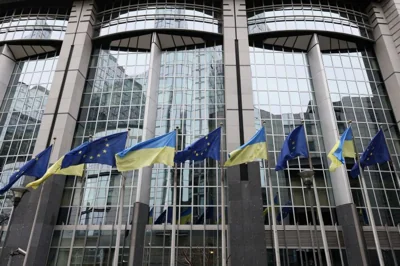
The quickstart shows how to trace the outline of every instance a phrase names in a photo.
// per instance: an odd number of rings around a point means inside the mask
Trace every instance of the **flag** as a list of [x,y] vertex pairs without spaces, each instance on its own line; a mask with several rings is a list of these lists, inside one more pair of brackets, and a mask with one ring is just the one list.
[[224,166],[232,166],[250,162],[254,161],[256,159],[267,159],[267,146],[266,141],[265,130],[263,126],[261,129],[257,131],[255,135],[246,143],[230,153],[229,155],[229,159],[226,161]]
[[205,213],[204,211],[198,218],[195,223],[196,224],[204,224],[204,215],[206,215],[206,219],[213,219],[214,207],[206,207]]
[[[360,159],[360,163],[362,168],[375,164],[378,164],[390,161],[390,156],[388,148],[386,144],[385,137],[381,128],[378,133],[374,137],[369,144],[367,148],[362,155]],[[359,165],[356,163],[351,170],[351,175],[353,178],[357,177],[360,173]]]
[[55,174],[64,175],[82,176],[83,174],[84,165],[83,164],[75,166],[71,166],[67,168],[61,169],[61,164],[64,158],[64,156],[63,156],[49,168],[48,168],[46,172],[41,178],[26,185],[26,188],[31,187],[35,189],[41,184],[45,181],[51,176]]
[[180,218],[180,224],[190,224],[192,215],[192,210],[191,208],[187,208],[185,211],[181,211]]
[[[274,198],[274,204],[277,205],[279,204],[279,196],[277,195],[279,195],[277,192]],[[271,209],[271,205],[269,208],[268,206],[265,210],[264,208],[263,214],[264,218],[270,210]]]
[[[168,209],[166,210],[164,210],[156,220],[154,224],[172,223],[173,209],[172,207],[168,207]],[[168,210],[168,213],[167,211]]]
[[153,219],[154,207],[152,207],[149,213],[149,217],[148,224],[153,224]]
[[117,168],[120,172],[124,171],[128,171],[144,167],[149,166],[156,163],[162,163],[170,166],[174,166],[174,160],[176,141],[176,131],[174,131],[169,133],[137,144],[120,152],[115,155],[116,160]]
[[221,132],[221,128],[219,127],[207,135],[199,139],[183,150],[176,153],[174,160],[177,163],[183,163],[187,160],[196,161],[201,161],[207,158],[209,158],[220,161],[220,154]]
[[367,212],[364,208],[360,208],[359,210],[359,214],[363,219],[364,226],[365,225],[369,226],[367,225],[369,225],[369,221],[368,217]]
[[102,137],[92,141],[88,141],[75,148],[66,154],[65,155],[61,165],[62,169],[66,168],[70,166],[83,164],[88,163],[95,163],[108,165],[112,166],[116,166],[115,158],[115,154],[125,149],[128,132],[122,132]]
[[339,167],[345,163],[345,157],[350,158],[355,158],[354,141],[351,127],[348,127],[342,135],[340,139],[335,145],[330,152],[329,151],[328,157],[331,161],[330,165],[329,170],[333,172],[334,171]]
[[282,209],[282,210],[277,216],[277,221],[280,222],[288,216],[292,211],[292,202],[289,200]]
[[36,156],[26,163],[16,172],[9,178],[9,183],[4,186],[4,187],[0,189],[0,195],[4,194],[7,191],[24,175],[31,176],[38,178],[42,177],[45,173],[47,169],[52,149],[52,145],[51,145]]
[[299,156],[303,156],[307,159],[309,155],[308,153],[307,142],[305,134],[304,126],[300,125],[293,130],[287,137],[284,142],[281,151],[275,170],[278,171],[283,170],[287,168],[287,161],[295,158]]

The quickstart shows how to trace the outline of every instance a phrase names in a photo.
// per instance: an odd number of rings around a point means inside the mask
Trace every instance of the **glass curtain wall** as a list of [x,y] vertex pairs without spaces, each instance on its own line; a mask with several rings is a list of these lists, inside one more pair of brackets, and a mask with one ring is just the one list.
[[[382,126],[395,166],[399,169],[398,153],[400,149],[399,133],[386,90],[372,46],[368,45],[359,45],[341,40],[342,44],[341,49],[323,51],[323,60],[328,81],[329,89],[340,134],[346,129],[348,120],[353,120],[352,127],[357,150],[360,154],[365,150],[373,136],[379,131],[379,127]],[[380,165],[368,166],[364,171],[366,185],[373,212],[376,226],[397,226],[400,222],[400,209],[399,182],[391,164],[385,163]],[[351,178],[348,170],[352,194],[359,216],[360,223],[365,226],[370,226],[368,213],[366,209],[365,196],[362,192],[360,178]],[[346,167],[350,170],[354,164],[354,159],[346,159]],[[328,43],[335,46],[338,40],[330,39]],[[371,260],[377,260],[375,251],[368,250],[375,254]],[[387,254],[386,258],[391,258],[391,254]]]
[[[20,60],[16,62],[10,81],[0,108],[0,164],[1,186],[7,184],[10,176],[25,163],[31,159],[45,106],[50,90],[51,85],[58,58],[57,53],[49,53]],[[12,202],[8,199],[0,199],[0,225],[7,224],[7,220],[12,208]],[[24,179],[22,178],[17,182],[21,183]]]
[[[153,168],[150,199],[150,207],[152,211],[152,216],[146,229],[145,251],[143,265],[169,265],[172,217],[172,207],[173,197],[177,197],[177,246],[176,253],[178,265],[186,265],[188,259],[192,265],[220,265],[218,259],[220,252],[220,233],[217,229],[220,215],[220,169],[218,163],[213,160],[206,160],[201,162],[188,162],[178,166],[178,194],[173,196],[173,168],[168,168],[163,165],[158,165]],[[194,141],[215,129],[224,121],[224,87],[222,46],[214,43],[207,45],[200,45],[180,50],[163,51],[162,55],[157,114],[156,135],[162,135],[179,127],[179,134],[178,149],[182,149]],[[163,211],[167,217],[161,219]]]
[[[317,107],[314,98],[314,91],[306,52],[296,49],[270,45],[260,42],[252,42],[250,48],[250,58],[252,73],[253,100],[255,109],[255,123],[258,128],[265,122],[270,163],[260,162],[263,203],[264,207],[264,220],[266,225],[272,225],[271,219],[275,219],[276,223],[280,229],[287,225],[312,226],[311,204],[307,196],[308,190],[303,184],[298,172],[309,169],[308,158],[299,158],[289,161],[287,170],[276,172],[275,168],[284,140],[289,133],[304,120],[315,176],[315,182],[321,207],[323,223],[328,226],[337,223],[332,189],[320,125]],[[312,251],[286,250],[281,249],[282,263],[288,259],[297,263],[301,263],[313,258]],[[271,205],[269,193],[268,168],[270,168],[272,179],[273,195],[276,208],[276,217],[272,217],[269,209]],[[331,257],[337,263],[341,265],[339,249],[330,249]],[[280,218],[283,207],[291,209],[285,218]],[[268,256],[273,258],[272,250],[268,250]],[[316,222],[321,224],[315,210]],[[314,191],[312,190],[312,199],[314,203]]]
[[[73,148],[88,140],[91,135],[95,139],[107,135],[131,129],[128,144],[130,146],[142,140],[142,131],[150,56],[149,52],[110,46],[105,44],[94,48],[91,58],[90,66],[81,104],[80,113],[77,123],[74,139]],[[82,179],[78,177],[67,177],[57,224],[61,226],[54,233],[48,265],[80,265],[84,264],[109,265],[112,261],[115,243],[118,207],[121,190],[121,177],[118,171],[108,166],[92,165],[87,165],[87,179],[82,191]],[[122,224],[126,225],[136,198],[137,171],[127,173]],[[128,257],[129,248],[129,238],[122,236],[123,242],[121,246],[120,254],[124,253],[125,261]],[[72,252],[72,261],[68,264],[69,252]]]

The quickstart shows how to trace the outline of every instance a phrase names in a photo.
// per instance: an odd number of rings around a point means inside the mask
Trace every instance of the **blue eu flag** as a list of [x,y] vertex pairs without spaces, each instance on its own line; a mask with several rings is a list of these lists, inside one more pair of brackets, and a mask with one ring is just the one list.
[[[362,155],[360,159],[360,163],[362,168],[375,164],[378,164],[390,161],[390,156],[388,148],[386,144],[385,137],[381,128],[380,130],[371,141],[367,148]],[[356,163],[351,170],[351,177],[356,178],[360,173],[359,165]]]
[[308,159],[308,153],[307,144],[304,127],[302,124],[293,130],[287,137],[284,142],[279,159],[278,160],[275,170],[278,171],[286,169],[287,165],[287,161],[295,158],[299,156],[303,156]]
[[174,159],[175,163],[183,163],[187,160],[198,161],[204,160],[206,158],[211,158],[215,160],[220,160],[220,152],[221,132],[221,128],[219,127],[204,137],[200,138],[182,151],[177,152]]
[[277,217],[277,221],[280,222],[288,216],[292,211],[292,202],[289,200],[282,209],[282,212],[279,213]]
[[173,209],[172,207],[168,207],[168,209],[163,211],[154,223],[154,224],[171,223],[172,223]]
[[91,141],[86,142],[75,148],[66,154],[62,162],[61,168],[66,168],[70,166],[83,164],[88,163],[95,163],[108,165],[116,167],[115,154],[125,149],[126,141],[128,132],[123,132],[110,135]]
[[38,178],[40,178],[46,173],[49,162],[52,149],[52,145],[51,145],[43,151],[29,161],[10,177],[9,182],[9,183],[2,188],[0,190],[0,195],[3,194],[11,188],[23,175],[32,176]]

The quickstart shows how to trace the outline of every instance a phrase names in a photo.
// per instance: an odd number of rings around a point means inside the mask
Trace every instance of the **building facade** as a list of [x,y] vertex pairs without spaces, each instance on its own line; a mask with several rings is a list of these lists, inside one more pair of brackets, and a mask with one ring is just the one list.
[[[88,140],[130,129],[128,146],[178,129],[178,150],[223,125],[223,157],[244,143],[263,125],[266,130],[269,160],[221,169],[220,163],[213,160],[186,163],[173,168],[157,164],[127,174],[121,211],[122,174],[109,166],[87,165],[85,178],[57,175],[45,181],[39,206],[40,188],[26,193],[18,207],[13,208],[10,192],[0,197],[0,265],[106,265],[204,265],[224,265],[222,250],[226,250],[226,265],[400,265],[400,171],[400,131],[400,3],[396,0],[369,1],[293,0],[76,0],[46,1],[0,0],[0,183],[6,185],[9,177],[36,154],[54,143],[51,164],[71,149]],[[327,155],[347,126],[350,119],[358,152],[364,151],[372,137],[382,128],[392,157],[392,162],[366,167],[363,179],[349,177],[354,159],[346,159],[346,164],[330,173]],[[289,162],[287,170],[275,172],[275,164],[286,136],[301,123],[305,126],[311,158],[298,158]],[[314,171],[313,184],[308,188],[298,174],[310,168],[310,162]],[[26,255],[9,256],[17,247],[27,251]],[[175,200],[178,221],[173,223],[171,215]],[[33,180],[26,175],[17,185],[22,186]],[[221,224],[222,211],[227,214],[226,227]],[[221,190],[226,193],[226,205],[221,204]],[[226,246],[222,238],[222,228],[226,228]],[[178,180],[175,194],[173,181],[175,172]],[[367,210],[367,198],[371,205],[373,218]],[[270,206],[273,200],[275,207],[275,218]],[[35,213],[38,220],[32,229]],[[221,186],[221,177],[227,181]]]

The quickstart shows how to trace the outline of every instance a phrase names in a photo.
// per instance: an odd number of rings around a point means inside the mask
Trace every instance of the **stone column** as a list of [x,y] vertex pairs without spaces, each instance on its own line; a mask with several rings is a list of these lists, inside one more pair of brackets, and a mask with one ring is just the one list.
[[[250,63],[246,8],[244,0],[223,0],[224,63],[225,85],[226,135],[227,152],[232,151],[251,138],[255,132],[252,87],[252,80]],[[233,266],[240,265],[267,265],[265,233],[262,215],[262,205],[259,163],[250,163],[248,164],[228,168],[226,172],[226,178],[228,186],[228,250],[227,254],[229,265]]]
[[[336,206],[336,210],[339,222],[342,227],[347,257],[349,265],[368,265],[366,251],[364,236],[359,221],[355,206],[352,199],[350,187],[348,180],[347,172],[344,166],[340,166],[335,172],[330,173],[333,190]],[[315,98],[318,108],[318,112],[320,117],[321,127],[326,153],[334,146],[339,138],[339,134],[336,121],[324,67],[320,47],[318,40],[318,36],[314,33],[308,49],[308,56],[311,74],[315,91]]]
[[6,90],[10,80],[13,70],[14,70],[15,62],[13,55],[10,50],[8,46],[6,44],[2,47],[0,47],[0,107],[2,101],[5,96]]
[[[152,167],[146,167],[139,170],[139,175],[137,196],[132,215],[131,242],[129,256],[129,265],[142,265],[144,247],[145,229],[148,222],[150,194],[151,184]],[[153,33],[151,47],[150,61],[148,81],[148,85],[146,93],[146,101],[143,126],[143,140],[147,140],[155,137],[155,130],[157,115],[158,89],[159,84],[161,61],[161,47],[156,33]]]
[[[52,163],[71,149],[74,132],[92,48],[92,39],[95,9],[94,0],[74,1],[72,8],[67,29],[60,53],[49,96],[45,109],[34,152],[36,154],[46,148],[52,141],[53,137],[57,138],[50,161]],[[27,265],[46,265],[46,262],[54,228],[56,223],[61,202],[65,180],[65,176],[54,176],[45,182],[44,189],[37,220],[27,261]],[[40,188],[25,195],[15,212],[13,222],[10,227],[8,240],[2,253],[0,264],[6,265],[10,251],[19,248],[26,249],[39,196]],[[23,256],[15,256],[12,265],[23,265]],[[31,178],[26,178],[25,183],[30,182]]]
[[370,18],[370,22],[373,29],[373,35],[375,42],[375,51],[381,72],[392,107],[397,124],[399,127],[400,117],[400,36],[400,2],[397,0],[386,0],[379,3],[374,2],[368,7],[367,11]]

